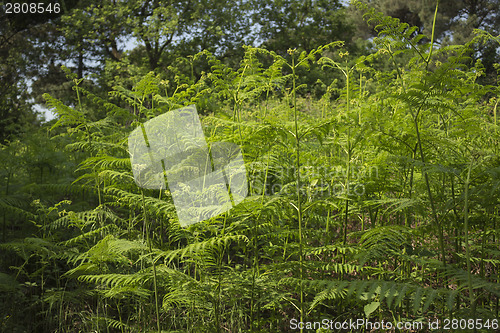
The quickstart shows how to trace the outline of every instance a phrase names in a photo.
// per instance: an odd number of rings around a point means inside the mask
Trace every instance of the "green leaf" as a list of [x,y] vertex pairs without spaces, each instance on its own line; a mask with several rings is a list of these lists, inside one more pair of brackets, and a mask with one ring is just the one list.
[[379,308],[380,304],[380,302],[376,301],[372,302],[371,303],[364,306],[364,311],[367,318],[369,318],[371,314]]

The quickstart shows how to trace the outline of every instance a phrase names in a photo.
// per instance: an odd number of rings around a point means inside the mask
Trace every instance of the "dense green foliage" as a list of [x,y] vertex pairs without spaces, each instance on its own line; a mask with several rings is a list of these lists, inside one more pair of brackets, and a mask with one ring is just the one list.
[[[67,71],[76,101],[71,105],[45,93],[46,104],[58,114],[55,121],[22,140],[15,140],[0,149],[2,237],[0,263],[0,331],[11,332],[290,332],[290,320],[309,321],[363,319],[392,322],[479,318],[492,321],[499,318],[500,276],[500,227],[499,223],[500,173],[498,107],[499,86],[482,80],[487,73],[482,62],[473,57],[478,45],[500,43],[500,39],[478,29],[470,43],[437,48],[432,35],[426,37],[410,26],[355,2],[366,18],[378,31],[371,54],[358,57],[351,56],[341,41],[314,47],[306,51],[291,49],[285,54],[248,46],[235,69],[207,50],[184,60],[209,70],[198,75],[171,66],[172,81],[153,71],[119,80],[106,98],[92,93],[80,76]],[[128,134],[139,124],[166,112],[192,103],[197,105],[208,142],[231,142],[241,146],[247,169],[249,196],[228,213],[181,229],[169,191],[140,189],[133,180],[127,143]],[[319,71],[323,80],[302,85],[303,77]],[[301,94],[319,85],[317,96]]]

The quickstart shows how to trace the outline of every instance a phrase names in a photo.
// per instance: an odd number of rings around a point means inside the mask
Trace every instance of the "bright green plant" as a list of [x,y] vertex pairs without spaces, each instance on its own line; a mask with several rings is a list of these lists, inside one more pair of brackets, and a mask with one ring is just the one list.
[[[46,100],[60,116],[52,130],[54,147],[70,161],[62,170],[74,171],[70,184],[57,182],[53,174],[38,166],[47,161],[45,150],[27,149],[19,142],[1,150],[12,158],[2,168],[3,236],[7,239],[0,246],[11,255],[0,258],[0,289],[17,296],[15,305],[2,307],[6,330],[17,328],[10,312],[39,296],[31,309],[33,323],[43,323],[25,327],[54,331],[163,332],[259,332],[290,331],[290,320],[313,321],[361,318],[388,322],[480,317],[491,322],[498,315],[500,251],[498,213],[500,178],[498,123],[496,117],[498,87],[481,85],[482,63],[469,61],[470,44],[437,48],[431,35],[427,44],[414,28],[375,12],[356,2],[379,31],[373,54],[353,59],[335,42],[303,54],[291,49],[285,56],[249,46],[238,68],[231,68],[205,50],[187,60],[192,65],[203,61],[212,69],[198,78],[177,75],[172,90],[153,72],[142,77],[131,89],[118,85],[109,96],[112,102],[96,97],[74,81],[79,104],[71,108],[46,94]],[[230,141],[241,146],[247,170],[249,195],[244,201],[226,213],[184,228],[179,225],[170,190],[139,189],[133,179],[127,144],[128,133],[151,118],[192,103],[199,108],[207,142]],[[323,70],[325,77],[331,74],[330,90],[319,99],[298,97],[305,86],[298,84],[301,71]],[[30,221],[34,236],[9,240],[18,221]],[[27,174],[36,183],[24,188],[20,185]],[[28,167],[20,161],[34,158],[41,163]],[[493,37],[478,33],[476,43]],[[332,79],[339,70],[344,74],[344,81]],[[106,114],[103,119],[91,119],[95,114]],[[32,206],[22,203],[29,198]]]

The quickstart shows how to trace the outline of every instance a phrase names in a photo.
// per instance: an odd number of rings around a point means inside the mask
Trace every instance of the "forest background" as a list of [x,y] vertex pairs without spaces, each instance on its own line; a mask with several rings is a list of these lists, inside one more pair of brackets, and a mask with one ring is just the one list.
[[[368,319],[392,322],[428,322],[437,319],[470,331],[493,331],[498,327],[500,262],[498,214],[500,175],[497,114],[500,17],[500,0],[380,0],[343,2],[326,0],[132,1],[63,1],[58,12],[7,14],[5,1],[0,14],[0,212],[1,220],[0,291],[0,330],[7,332],[162,332],[278,332],[291,330],[290,320],[306,321]],[[126,140],[133,128],[157,115],[192,103],[198,107],[208,142],[227,141],[240,145],[247,167],[249,198],[229,212],[188,228],[180,228],[169,191],[141,189],[134,185]],[[41,108],[52,109],[56,118],[45,122]]]

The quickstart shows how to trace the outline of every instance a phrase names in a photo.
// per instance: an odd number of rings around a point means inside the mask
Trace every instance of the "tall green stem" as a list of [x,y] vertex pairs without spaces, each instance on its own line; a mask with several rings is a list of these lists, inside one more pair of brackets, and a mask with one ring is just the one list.
[[[161,333],[160,323],[159,306],[158,294],[157,285],[157,278],[155,262],[154,257],[152,261],[153,275],[154,293],[155,301],[155,305],[157,325],[157,329],[158,333]],[[142,188],[141,190],[142,199],[143,215],[144,223],[147,242],[149,249],[150,254],[152,254],[152,243],[150,237],[150,231],[147,224],[147,217],[145,203],[144,192]]]
[[[446,259],[444,247],[444,237],[442,227],[439,221],[437,214],[437,210],[436,210],[432,193],[429,180],[428,173],[424,170],[423,172],[427,191],[431,207],[433,218],[437,228],[438,228],[438,233],[439,245],[441,253],[441,259],[445,267],[446,265]],[[422,162],[425,167],[425,157],[422,146],[418,122],[418,111],[414,119],[415,131],[416,129],[417,142]]]
[[[156,263],[153,257],[152,261],[153,277],[154,290],[155,304],[155,308],[157,325],[157,329],[158,333],[161,333],[160,320],[158,295],[157,280]],[[143,223],[144,221],[143,229],[143,233],[145,233],[146,237],[147,244],[149,249],[150,255],[152,255],[152,240],[151,240],[149,227],[147,221],[147,213],[145,205],[144,191],[141,187],[142,204],[143,212]],[[145,142],[149,149],[150,145],[145,128],[143,123],[140,124]],[[162,164],[164,177],[166,177],[165,166],[162,160]],[[141,107],[145,97],[144,95],[141,101]],[[150,154],[150,158],[152,158],[151,153]],[[137,120],[139,120],[139,116]]]
[[469,238],[469,232],[468,227],[469,217],[468,219],[469,213],[469,191],[470,177],[473,161],[471,161],[468,170],[467,177],[465,182],[464,205],[464,233],[466,252],[467,276],[467,280],[469,292],[470,305],[472,313],[472,319],[475,314],[475,299],[473,289],[471,271],[470,249]]
[[435,11],[433,19],[432,31],[431,36],[431,42],[429,54],[426,60],[427,65],[426,65],[428,68],[429,62],[430,60],[432,55],[434,42],[435,29],[436,21],[438,10],[439,0],[436,3]]
[[[346,184],[346,192],[345,207],[343,241],[344,246],[347,240],[347,230],[349,210],[349,200],[348,196],[350,191],[350,185],[351,149],[351,142],[350,127],[348,127],[347,146],[347,153],[348,157],[347,161]],[[346,77],[346,85],[347,89],[346,100],[346,112],[347,118],[349,117],[350,107],[350,100],[349,71],[347,70],[343,72]],[[343,257],[345,260],[345,255]]]
[[[216,328],[216,332],[219,333],[221,332],[221,311],[222,285],[223,279],[222,272],[223,264],[222,266],[223,258],[225,251],[225,245],[223,241],[222,243],[218,245],[218,256],[217,260],[218,274],[218,279],[216,291],[217,295],[215,299],[215,310]],[[227,211],[224,215],[224,219],[221,238],[224,238],[228,214]]]
[[[296,69],[294,56],[292,51],[292,73],[293,95],[294,121],[295,125],[296,156],[296,176],[297,178],[296,183],[297,205],[296,210],[297,208],[299,235],[299,254],[300,276],[300,321],[303,322],[304,304],[304,291],[303,280],[304,276],[303,267],[303,248],[302,225],[301,197],[300,192],[301,183],[300,174],[300,138],[298,126],[297,97],[296,99]],[[301,333],[303,330],[301,328]]]

